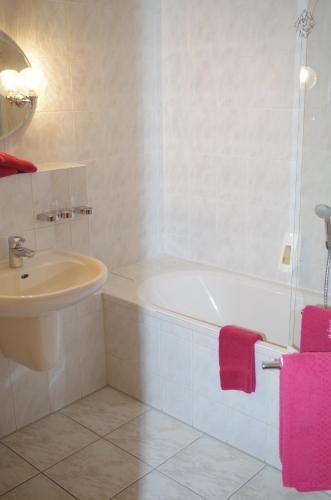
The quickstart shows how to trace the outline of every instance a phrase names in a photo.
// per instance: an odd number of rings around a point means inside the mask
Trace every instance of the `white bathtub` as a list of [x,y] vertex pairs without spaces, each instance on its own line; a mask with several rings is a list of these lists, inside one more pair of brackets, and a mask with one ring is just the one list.
[[[274,360],[286,352],[284,348],[288,343],[291,295],[288,287],[172,258],[161,258],[155,261],[140,263],[117,270],[110,274],[104,290],[104,318],[107,352],[108,383],[118,389],[252,455],[274,466],[279,466],[278,445],[278,428],[279,370],[262,370],[262,362]],[[234,324],[256,330],[265,334],[266,341],[257,342],[255,346],[256,376],[256,392],[250,395],[237,391],[221,391],[219,382],[218,337],[220,327],[226,324]]]
[[208,271],[197,268],[196,270],[171,272],[158,274],[142,281],[137,290],[138,296],[145,302],[164,309],[192,318],[218,326],[233,324],[255,330],[264,334],[267,341],[280,345],[287,345],[289,336],[290,306],[290,292],[288,287],[278,285],[268,282],[221,271]]

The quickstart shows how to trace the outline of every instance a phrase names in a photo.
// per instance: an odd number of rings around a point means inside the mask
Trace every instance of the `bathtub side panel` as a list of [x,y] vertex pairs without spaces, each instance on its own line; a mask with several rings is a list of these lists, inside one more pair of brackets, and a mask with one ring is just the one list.
[[274,466],[279,467],[278,448],[278,424],[279,374],[277,370],[262,371],[261,361],[273,360],[281,355],[281,351],[260,343],[255,348],[257,385],[255,393],[250,395],[236,391],[221,391],[219,380],[218,351],[218,330],[212,325],[204,327],[188,320],[172,318],[161,311],[153,312],[128,302],[112,300],[109,296],[104,303],[104,318],[106,337],[108,383],[112,386],[214,437],[230,444]]

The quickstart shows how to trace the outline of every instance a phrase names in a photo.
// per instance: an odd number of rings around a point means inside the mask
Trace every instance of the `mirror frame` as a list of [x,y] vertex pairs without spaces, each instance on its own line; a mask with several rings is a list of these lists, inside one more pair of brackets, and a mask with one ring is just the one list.
[[[13,128],[9,129],[2,135],[0,135],[0,143],[9,137],[17,131],[30,123],[34,115],[36,108],[37,102],[37,98],[32,104],[28,104],[22,108],[14,107],[16,112],[19,108],[22,116],[20,121],[17,120],[17,124]],[[2,30],[0,30],[0,46],[2,42],[11,46],[20,54],[26,63],[26,67],[31,67],[31,63],[26,55],[19,45],[8,35]],[[4,105],[6,105],[6,109],[10,111],[11,106],[16,106],[8,102]],[[0,100],[6,99],[0,95]],[[0,115],[0,123],[2,118]],[[2,69],[0,67],[0,72]],[[1,112],[1,106],[0,109]]]

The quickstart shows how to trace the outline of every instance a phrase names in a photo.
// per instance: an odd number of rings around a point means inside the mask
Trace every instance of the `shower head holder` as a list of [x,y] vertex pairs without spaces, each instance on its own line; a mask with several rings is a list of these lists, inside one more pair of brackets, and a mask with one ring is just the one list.
[[295,26],[297,32],[301,38],[308,38],[314,28],[316,23],[313,14],[311,10],[305,9],[304,9],[296,21]]

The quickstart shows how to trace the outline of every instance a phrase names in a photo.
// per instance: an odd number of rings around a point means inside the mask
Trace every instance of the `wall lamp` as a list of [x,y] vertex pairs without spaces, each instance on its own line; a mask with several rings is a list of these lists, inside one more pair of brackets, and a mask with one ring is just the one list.
[[14,104],[20,108],[28,104],[32,106],[44,88],[46,83],[43,75],[40,70],[28,67],[19,72],[11,69],[6,69],[0,72],[0,94],[8,100],[12,104]]

